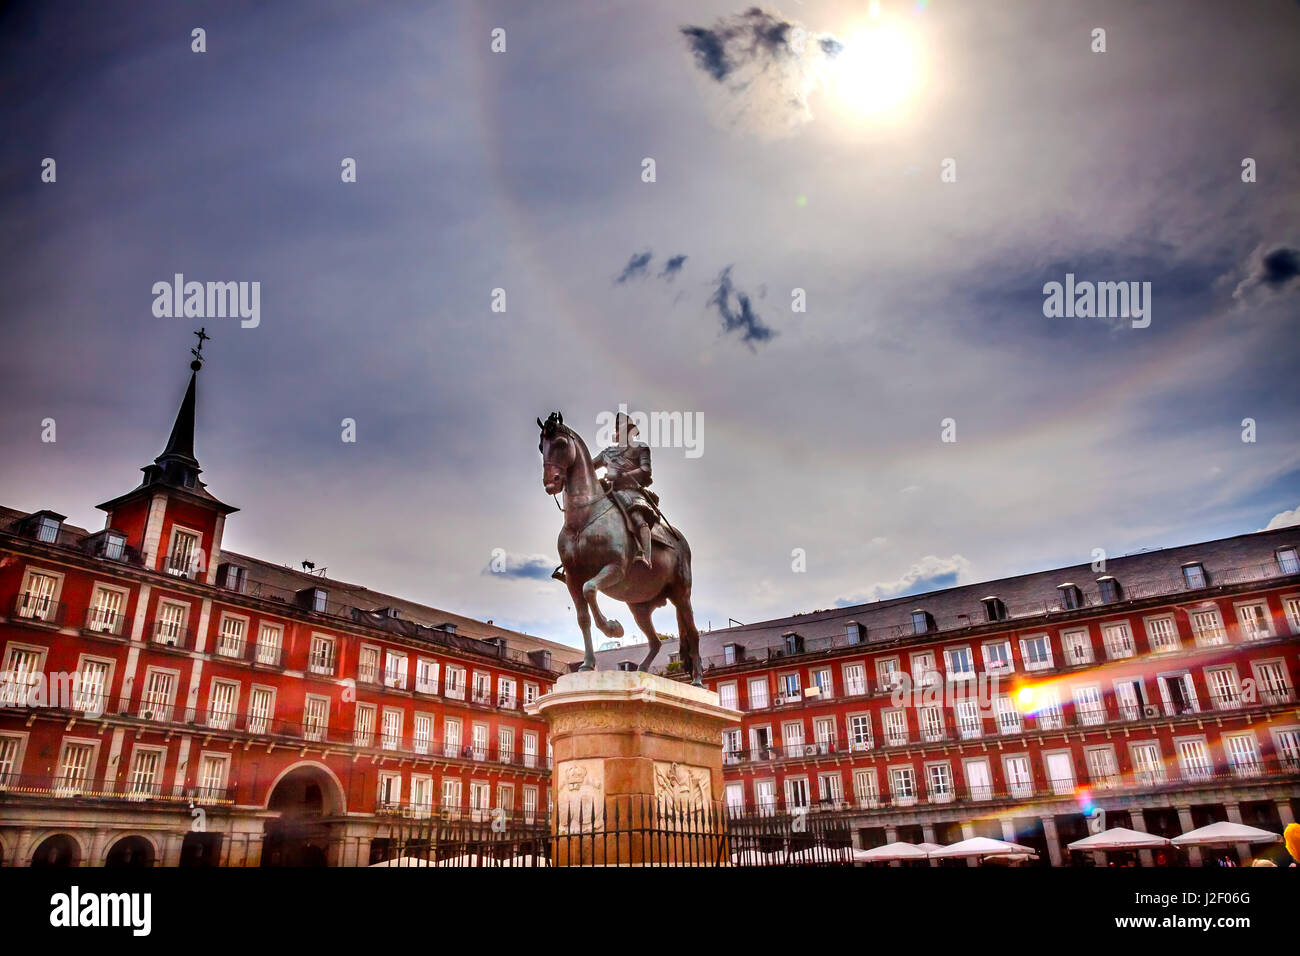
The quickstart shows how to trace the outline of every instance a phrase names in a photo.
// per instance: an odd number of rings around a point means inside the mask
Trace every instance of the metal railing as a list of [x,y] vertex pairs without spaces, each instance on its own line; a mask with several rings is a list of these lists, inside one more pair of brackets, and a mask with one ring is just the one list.
[[15,619],[20,622],[58,627],[63,625],[66,615],[66,603],[56,602],[47,596],[39,596],[28,593],[21,593],[16,596],[11,619]]
[[104,782],[100,777],[88,773],[68,775],[0,773],[0,799],[25,798],[46,798],[128,802],[154,802],[174,804],[188,804],[192,801],[205,804],[234,803],[234,788],[190,787],[176,787],[155,781],[132,780],[129,773],[124,773],[121,779]]

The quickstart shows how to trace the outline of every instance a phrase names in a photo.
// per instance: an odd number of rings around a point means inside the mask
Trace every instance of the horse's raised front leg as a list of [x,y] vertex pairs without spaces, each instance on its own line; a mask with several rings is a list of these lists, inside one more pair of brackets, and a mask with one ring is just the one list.
[[591,617],[581,584],[575,580],[575,576],[569,573],[566,582],[574,607],[583,638],[585,650],[584,661],[578,670],[587,671],[595,670],[595,661],[590,632]]
[[607,637],[618,638],[623,636],[623,628],[617,620],[605,618],[598,606],[597,597],[599,590],[610,586],[621,580],[624,575],[621,562],[611,562],[603,567],[598,573],[582,585],[582,592],[598,627]]
[[648,671],[650,666],[657,654],[661,643],[653,627],[652,614],[656,605],[650,601],[644,603],[632,604],[628,605],[636,622],[646,636],[649,646],[649,651],[639,666],[638,671]]

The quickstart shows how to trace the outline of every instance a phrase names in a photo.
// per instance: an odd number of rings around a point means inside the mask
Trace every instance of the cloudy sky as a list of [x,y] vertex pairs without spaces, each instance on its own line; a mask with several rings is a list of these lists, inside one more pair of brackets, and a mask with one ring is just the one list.
[[[754,13],[734,2],[40,3],[0,13],[0,324],[0,503],[100,526],[93,504],[129,489],[162,446],[184,386],[192,328],[207,326],[197,449],[211,492],[242,509],[227,525],[228,547],[294,565],[307,557],[334,575],[571,643],[577,639],[564,589],[535,572],[553,562],[560,515],[541,489],[535,418],[557,409],[593,442],[599,413],[615,409],[682,412],[703,423],[701,453],[655,448],[655,489],[694,547],[698,623],[715,626],[1087,560],[1098,546],[1113,554],[1255,530],[1300,505],[1300,276],[1300,70],[1295,69],[1299,3],[783,2]],[[173,277],[261,282],[260,324],[154,316],[151,287]],[[1072,273],[1080,280],[1151,283],[1149,328],[1116,318],[1045,318],[1043,286]],[[509,554],[506,574],[488,572],[494,548]],[[45,417],[57,420],[57,442],[40,442]],[[356,419],[357,442],[341,441],[342,419]],[[356,160],[356,183],[341,182],[343,158]],[[40,181],[44,158],[56,160],[56,182]],[[193,28],[205,30],[206,53],[192,52]]]

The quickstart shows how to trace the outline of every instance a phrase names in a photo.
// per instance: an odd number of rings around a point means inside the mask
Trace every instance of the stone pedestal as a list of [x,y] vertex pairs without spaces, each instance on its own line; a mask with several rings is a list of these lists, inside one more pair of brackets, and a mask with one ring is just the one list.
[[740,713],[721,707],[716,693],[643,672],[593,671],[563,675],[550,693],[527,706],[527,710],[546,719],[553,751],[553,864],[558,865],[713,865],[730,862],[725,837],[721,731],[739,721]]

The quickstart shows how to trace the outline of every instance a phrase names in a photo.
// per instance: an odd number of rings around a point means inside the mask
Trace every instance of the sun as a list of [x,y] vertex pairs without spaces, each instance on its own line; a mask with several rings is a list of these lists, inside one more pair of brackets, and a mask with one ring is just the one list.
[[874,19],[849,33],[842,40],[843,47],[830,66],[828,87],[842,112],[861,118],[886,118],[902,115],[920,85],[921,69],[918,46],[914,33],[900,25],[880,18]]

